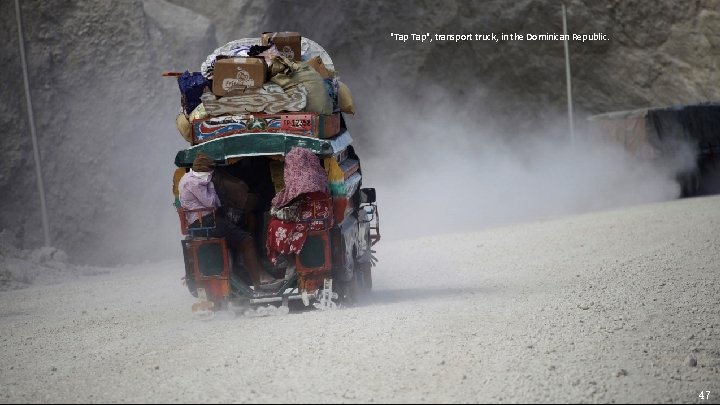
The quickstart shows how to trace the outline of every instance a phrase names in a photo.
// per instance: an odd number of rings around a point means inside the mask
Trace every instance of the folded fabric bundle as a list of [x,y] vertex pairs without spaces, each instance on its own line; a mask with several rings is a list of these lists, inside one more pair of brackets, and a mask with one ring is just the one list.
[[208,115],[202,103],[200,103],[190,114],[188,117],[189,122],[191,123],[197,120],[202,120],[208,117]]
[[317,71],[307,64],[302,62],[294,62],[284,57],[274,57],[271,68],[271,77],[270,81],[280,86],[286,91],[299,84],[303,84],[307,91],[307,104],[304,111],[313,112],[326,115],[332,114],[333,110],[333,103],[324,80]]
[[176,125],[178,130],[183,138],[188,142],[192,142],[192,132],[191,125],[189,121],[187,116],[183,113],[179,113],[176,118]]
[[340,195],[344,196],[346,194],[345,183],[345,178],[344,173],[341,168],[337,161],[334,157],[329,158],[324,158],[324,167],[328,175],[328,181],[329,179],[331,193],[333,196]]
[[279,255],[297,254],[301,251],[307,238],[309,225],[303,222],[285,222],[276,218],[271,218],[268,227],[268,231],[266,241],[266,247],[269,261],[274,264],[276,263]]
[[355,112],[354,105],[351,93],[348,87],[342,82],[338,81],[339,108],[342,112],[350,114],[354,114]]
[[328,192],[328,175],[320,164],[320,160],[311,150],[299,147],[293,147],[288,153],[285,158],[284,181],[285,188],[274,197],[271,203],[272,207],[280,208],[289,204],[294,199],[302,194],[316,192]]
[[244,93],[237,95],[221,97],[217,97],[213,94],[209,92],[204,93],[201,98],[206,113],[213,116],[217,116],[225,114],[232,114],[255,113],[264,112],[269,114],[273,114],[284,111],[288,111],[292,112],[301,111],[306,107],[307,101],[307,91],[302,83],[284,90],[278,85],[271,83],[266,83],[262,87],[255,89],[247,89]]
[[311,192],[301,196],[292,204],[279,209],[275,208],[269,223],[266,241],[268,257],[274,265],[279,255],[297,254],[301,252],[309,232],[327,229],[332,225],[332,210],[324,192]]
[[197,72],[190,73],[189,71],[184,71],[177,79],[181,94],[181,103],[185,114],[188,114],[195,109],[200,102],[200,98],[205,88],[206,87],[210,86],[210,83],[201,73]]

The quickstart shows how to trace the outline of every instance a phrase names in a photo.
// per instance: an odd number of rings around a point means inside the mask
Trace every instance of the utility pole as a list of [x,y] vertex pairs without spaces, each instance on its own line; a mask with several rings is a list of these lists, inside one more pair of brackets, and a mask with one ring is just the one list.
[[36,133],[30,90],[24,40],[23,33],[21,11],[19,0],[15,0],[15,4],[19,39],[19,45],[23,74],[29,125],[33,148],[33,153],[35,165],[38,189],[40,197],[41,213],[45,246],[51,246],[51,243],[44,186],[43,182],[38,143]]
[[567,101],[568,117],[570,136],[571,143],[575,144],[574,123],[572,99],[571,75],[569,55],[567,24],[566,9],[564,2],[562,5],[563,33],[564,33],[564,46],[565,54],[566,74],[567,96]]

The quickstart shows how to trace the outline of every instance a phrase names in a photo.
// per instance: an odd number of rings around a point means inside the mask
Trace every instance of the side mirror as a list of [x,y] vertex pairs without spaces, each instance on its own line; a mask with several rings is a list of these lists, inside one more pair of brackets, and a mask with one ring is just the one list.
[[360,190],[360,203],[363,204],[368,204],[375,203],[376,201],[376,192],[374,188],[363,188],[361,189]]

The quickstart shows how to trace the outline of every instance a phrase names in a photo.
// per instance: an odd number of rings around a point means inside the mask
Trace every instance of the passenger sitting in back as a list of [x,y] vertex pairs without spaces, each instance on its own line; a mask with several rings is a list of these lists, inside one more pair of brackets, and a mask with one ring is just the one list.
[[[187,219],[190,228],[215,226],[207,232],[209,237],[224,237],[230,248],[235,248],[242,253],[245,266],[248,270],[252,281],[256,288],[265,286],[270,287],[277,287],[276,279],[266,272],[259,262],[252,237],[247,231],[229,220],[223,215],[217,213],[217,209],[221,207],[221,203],[212,181],[214,164],[208,156],[202,153],[198,153],[193,163],[192,169],[182,177],[179,183],[179,197],[182,208],[188,210],[208,209],[208,212],[201,211],[202,217],[196,212],[187,212]],[[235,196],[244,201],[247,197],[247,185],[245,196]],[[215,214],[209,211],[215,209]]]

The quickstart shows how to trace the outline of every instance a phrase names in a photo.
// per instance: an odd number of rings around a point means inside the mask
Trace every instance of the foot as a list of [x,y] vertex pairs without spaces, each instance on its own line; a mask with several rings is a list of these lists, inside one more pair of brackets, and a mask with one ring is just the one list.
[[289,263],[285,255],[280,254],[277,258],[276,261],[275,266],[278,268],[288,267]]
[[261,285],[270,284],[280,280],[277,279],[267,273],[265,273],[260,275],[259,280],[259,284]]
[[271,281],[265,282],[261,282],[261,284],[257,286],[257,289],[264,290],[275,290],[282,286],[282,284],[286,281],[282,279],[274,279]]

